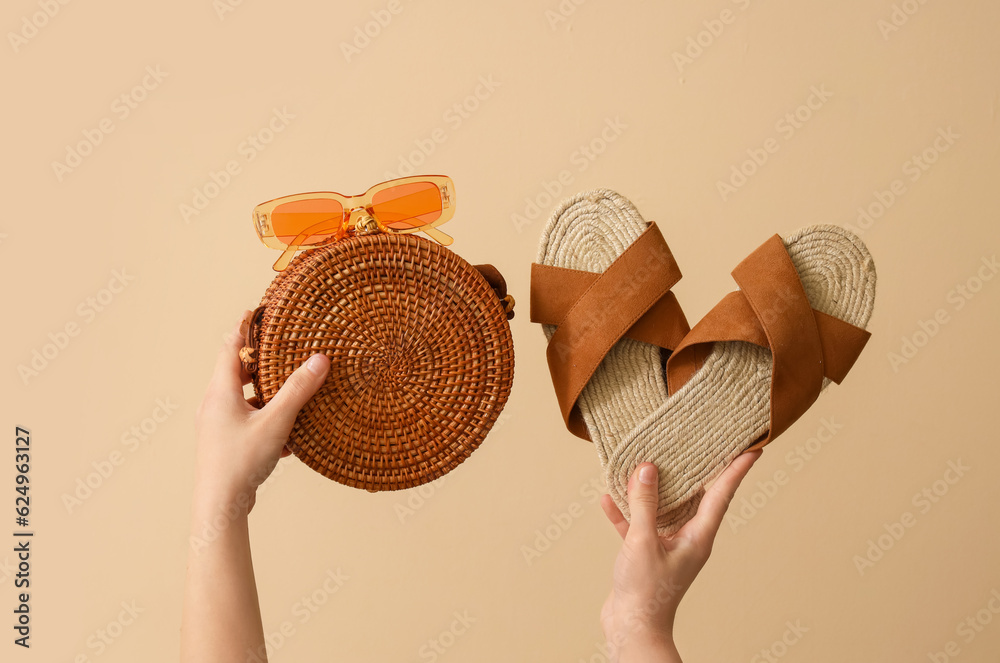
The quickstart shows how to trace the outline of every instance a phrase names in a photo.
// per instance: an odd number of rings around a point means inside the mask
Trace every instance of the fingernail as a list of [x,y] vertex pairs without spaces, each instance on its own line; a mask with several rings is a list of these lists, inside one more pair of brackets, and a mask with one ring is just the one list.
[[308,359],[306,363],[308,370],[318,375],[322,373],[324,369],[324,360],[322,355],[314,355]]
[[656,467],[650,463],[642,467],[639,472],[639,481],[645,484],[652,484],[656,482]]

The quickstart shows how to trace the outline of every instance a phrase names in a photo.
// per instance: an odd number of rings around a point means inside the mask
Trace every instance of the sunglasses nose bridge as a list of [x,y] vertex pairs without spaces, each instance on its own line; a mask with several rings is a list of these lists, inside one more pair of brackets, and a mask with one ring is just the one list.
[[364,205],[358,205],[347,210],[347,226],[353,228],[356,233],[362,234],[380,231],[378,225],[374,218],[372,213],[368,207]]

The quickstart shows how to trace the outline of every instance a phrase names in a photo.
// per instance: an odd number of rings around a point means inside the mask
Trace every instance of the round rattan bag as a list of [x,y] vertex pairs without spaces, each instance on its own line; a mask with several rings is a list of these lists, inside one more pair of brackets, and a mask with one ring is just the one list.
[[330,371],[324,384],[299,413],[286,446],[314,471],[343,484],[372,491],[406,489],[434,480],[458,466],[480,445],[507,401],[513,379],[514,353],[508,320],[513,316],[513,303],[501,274],[491,265],[474,266],[440,244],[412,235],[379,233],[355,236],[301,253],[272,281],[256,310],[244,324],[245,346],[240,354],[261,407],[269,401],[296,367],[317,351],[330,357]]

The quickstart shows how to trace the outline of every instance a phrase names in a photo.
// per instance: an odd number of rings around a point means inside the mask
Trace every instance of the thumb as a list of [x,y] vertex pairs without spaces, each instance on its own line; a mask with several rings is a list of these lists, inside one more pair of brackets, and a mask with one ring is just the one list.
[[262,411],[268,413],[268,418],[272,419],[275,425],[281,427],[289,433],[299,412],[306,403],[318,390],[324,382],[328,372],[330,362],[329,358],[322,354],[314,354],[289,376],[276,394],[270,400]]
[[625,538],[633,538],[638,535],[657,537],[656,517],[659,500],[658,479],[657,466],[651,463],[641,463],[634,472],[628,486],[628,499],[630,514],[630,521],[628,533]]

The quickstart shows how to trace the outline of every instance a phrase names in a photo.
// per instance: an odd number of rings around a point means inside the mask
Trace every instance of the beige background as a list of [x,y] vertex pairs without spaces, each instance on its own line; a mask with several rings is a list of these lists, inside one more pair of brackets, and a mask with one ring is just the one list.
[[[431,645],[463,613],[475,620],[436,661],[603,661],[598,616],[619,542],[596,503],[599,466],[592,448],[563,430],[545,365],[543,332],[528,320],[529,271],[542,225],[558,199],[598,185],[620,191],[661,226],[685,274],[675,291],[693,321],[734,286],[728,271],[769,236],[814,223],[857,224],[858,209],[894,199],[862,232],[880,273],[872,341],[843,386],[833,388],[767,451],[744,483],[730,513],[758,504],[748,521],[724,524],[713,556],[683,604],[675,632],[685,660],[791,661],[894,660],[932,660],[996,661],[1000,648],[998,564],[997,328],[1000,281],[981,265],[998,253],[998,4],[987,0],[799,2],[414,2],[319,3],[213,2],[72,2],[48,19],[34,0],[4,3],[3,32],[29,35],[0,56],[4,86],[4,201],[0,240],[4,286],[2,512],[5,550],[11,550],[14,426],[33,430],[33,645],[29,652],[13,646],[5,628],[2,660],[176,661],[193,468],[193,420],[224,332],[260,299],[278,253],[260,245],[248,220],[253,205],[279,195],[324,188],[355,194],[395,173],[424,144],[415,173],[448,173],[456,182],[459,210],[446,227],[460,256],[500,267],[517,299],[515,385],[502,420],[473,457],[431,490],[371,495],[328,481],[290,457],[281,463],[250,518],[265,629],[280,646],[271,660],[430,661]],[[27,384],[18,371],[69,323],[79,331]],[[718,183],[766,144],[773,153],[734,193],[720,194]],[[112,129],[68,175],[53,167],[104,120]],[[181,212],[232,160],[235,174],[188,223]],[[157,398],[177,406],[139,445],[122,437],[156,413]],[[349,58],[343,50],[374,17],[392,19]],[[269,126],[276,108],[287,118],[262,151],[243,143]],[[572,523],[529,565],[523,551],[567,520]],[[64,502],[88,476],[100,486],[71,509]],[[13,578],[0,570],[4,614],[14,607]],[[144,612],[122,629],[110,625],[132,601]],[[349,577],[332,595],[322,588],[328,571]],[[134,279],[107,301],[115,269]],[[115,452],[120,462],[105,479],[93,472]],[[907,511],[913,517],[897,542],[888,533]],[[828,443],[817,442],[825,419],[839,427]],[[921,336],[921,322],[941,318],[934,336]],[[143,98],[123,117],[121,95]],[[903,363],[904,337],[922,346]],[[324,604],[304,613],[300,599],[313,595]],[[119,635],[99,652],[100,630]],[[949,460],[967,467],[961,478],[947,471]],[[102,310],[93,312],[86,299],[104,296]]]

